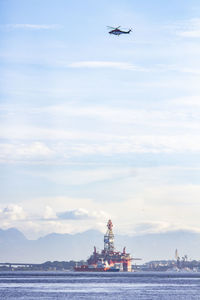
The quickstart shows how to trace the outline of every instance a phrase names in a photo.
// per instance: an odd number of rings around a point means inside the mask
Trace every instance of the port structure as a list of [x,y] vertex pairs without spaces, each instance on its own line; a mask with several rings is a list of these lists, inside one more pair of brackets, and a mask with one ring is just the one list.
[[106,233],[104,236],[104,249],[100,252],[99,253],[94,246],[94,251],[87,261],[89,268],[93,267],[98,266],[100,262],[105,265],[106,263],[109,267],[110,272],[112,269],[115,270],[117,265],[119,267],[121,271],[127,272],[131,272],[132,271],[131,266],[131,262],[133,259],[129,253],[126,253],[126,247],[124,247],[122,252],[118,251],[115,250],[114,243],[114,234],[112,229],[113,225],[111,220],[108,220]]

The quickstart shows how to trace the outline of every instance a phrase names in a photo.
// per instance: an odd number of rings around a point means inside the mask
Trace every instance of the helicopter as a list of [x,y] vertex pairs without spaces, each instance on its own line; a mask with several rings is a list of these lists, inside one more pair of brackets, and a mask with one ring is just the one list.
[[109,33],[109,34],[118,35],[118,36],[122,34],[129,34],[132,30],[133,29],[128,29],[130,30],[126,31],[119,29],[121,26],[116,27],[116,28],[109,26],[106,27],[110,30]]

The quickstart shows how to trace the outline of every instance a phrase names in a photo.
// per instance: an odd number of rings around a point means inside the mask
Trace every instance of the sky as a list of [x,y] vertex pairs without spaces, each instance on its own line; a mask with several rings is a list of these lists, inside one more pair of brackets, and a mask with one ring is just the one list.
[[[199,216],[200,212],[200,101],[199,97],[200,89],[199,81],[200,77],[200,4],[198,0],[170,0],[166,1],[150,0],[112,0],[108,1],[80,0],[0,0],[0,164],[0,228],[16,227],[29,238],[37,238],[51,232],[64,233],[75,233],[93,228],[104,231],[108,217],[113,220],[115,233],[134,235],[182,229],[200,232]],[[127,29],[132,28],[131,34],[118,37],[108,34],[107,26],[120,26]]]

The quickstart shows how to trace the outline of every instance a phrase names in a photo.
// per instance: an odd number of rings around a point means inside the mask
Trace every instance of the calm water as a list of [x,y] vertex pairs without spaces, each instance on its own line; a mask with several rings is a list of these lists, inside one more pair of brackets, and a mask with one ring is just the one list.
[[180,300],[184,299],[193,300],[200,299],[200,273],[187,274],[153,273],[119,273],[117,274],[87,273],[35,272],[2,272],[0,275],[0,299],[10,299],[66,299],[102,299],[117,300],[136,299],[160,300],[171,299]]

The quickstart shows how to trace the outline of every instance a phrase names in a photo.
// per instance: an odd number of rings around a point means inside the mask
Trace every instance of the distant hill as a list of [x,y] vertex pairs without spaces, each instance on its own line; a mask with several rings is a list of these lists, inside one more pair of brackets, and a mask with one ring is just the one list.
[[[103,235],[101,232],[94,230],[90,230],[82,233],[78,233],[73,235],[69,234],[62,234],[52,233],[36,240],[29,240],[18,230],[14,228],[4,230],[0,229],[0,262],[20,262],[41,263],[45,261],[62,261],[87,259],[87,258],[92,252],[95,245],[98,251],[103,248]],[[115,245],[117,250],[121,251],[125,245],[128,253],[129,252],[135,257],[139,257],[143,259],[143,262],[158,259],[173,259],[176,247],[179,251],[180,256],[187,254],[189,258],[200,260],[200,234],[189,231],[173,231],[169,232],[156,234],[149,234],[137,236],[116,235],[115,240]]]
[[145,261],[164,259],[175,259],[175,250],[178,249],[179,256],[181,257],[187,254],[189,258],[194,259],[200,260],[200,234],[190,231],[184,231],[180,230],[178,231],[171,231],[163,233],[152,234],[148,234],[137,236],[132,237],[124,236],[116,236],[116,245],[126,245],[128,251],[130,251],[133,257],[141,257]]
[[21,242],[26,240],[26,238],[20,231],[15,228],[10,228],[6,230],[4,230],[0,229],[0,244],[3,243],[13,244],[13,243],[21,241]]

